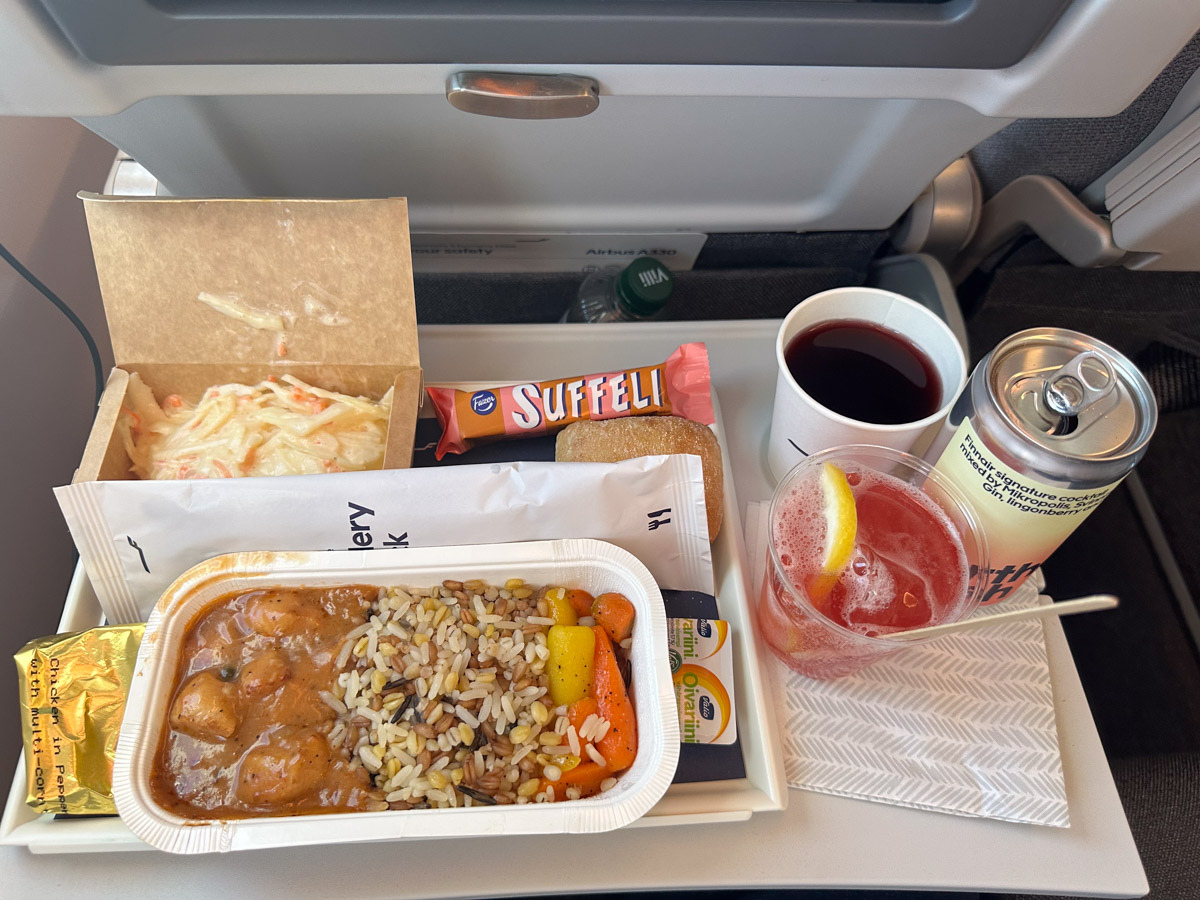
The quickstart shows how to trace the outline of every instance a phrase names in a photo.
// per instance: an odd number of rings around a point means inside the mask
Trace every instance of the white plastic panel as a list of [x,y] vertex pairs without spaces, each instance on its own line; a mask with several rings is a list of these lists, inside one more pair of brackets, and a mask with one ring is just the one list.
[[[1008,69],[965,69],[677,65],[203,65],[99,66],[83,61],[25,1],[0,6],[0,113],[69,114],[132,154],[176,194],[409,195],[416,230],[864,230],[888,227],[942,168],[973,145],[1017,117],[1112,115],[1128,105],[1200,26],[1200,3],[1157,3],[1154,16],[1127,0],[1075,0],[1035,51]],[[455,111],[444,98],[446,78],[455,71],[480,68],[587,75],[600,83],[600,109],[584,119],[541,122],[491,120]]]
[[1195,238],[1200,229],[1200,113],[1200,109],[1185,118],[1174,128],[1132,160],[1107,183],[1106,204],[1110,212],[1114,243],[1132,254],[1122,262],[1126,267],[1136,269],[1179,271],[1200,271],[1200,246]]
[[472,116],[452,108],[442,96],[268,96],[150,98],[115,116],[80,120],[116,145],[136,135],[135,157],[174,195],[407,196],[415,231],[584,229],[730,231],[879,229],[888,227],[942,167],[998,126],[955,102],[763,97],[606,96],[595,113],[575,120],[531,121]]

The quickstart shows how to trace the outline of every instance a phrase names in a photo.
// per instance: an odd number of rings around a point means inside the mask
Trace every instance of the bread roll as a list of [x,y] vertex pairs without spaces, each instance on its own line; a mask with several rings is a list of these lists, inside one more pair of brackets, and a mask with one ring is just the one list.
[[710,541],[715,540],[721,526],[723,515],[723,482],[721,450],[715,435],[708,427],[694,421],[675,416],[644,416],[597,421],[583,420],[573,423],[560,432],[556,441],[556,461],[573,462],[616,462],[636,457],[666,454],[695,454],[702,459],[704,487]]

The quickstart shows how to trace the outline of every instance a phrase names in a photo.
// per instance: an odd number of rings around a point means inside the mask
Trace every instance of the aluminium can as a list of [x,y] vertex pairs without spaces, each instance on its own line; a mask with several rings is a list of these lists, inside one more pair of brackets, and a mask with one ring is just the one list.
[[996,603],[1008,597],[1090,514],[1142,458],[1157,423],[1157,405],[1148,382],[1133,363],[1109,345],[1081,333],[1057,328],[1038,328],[1018,332],[1000,343],[978,363],[926,458],[968,496],[979,515],[991,552],[983,603]]

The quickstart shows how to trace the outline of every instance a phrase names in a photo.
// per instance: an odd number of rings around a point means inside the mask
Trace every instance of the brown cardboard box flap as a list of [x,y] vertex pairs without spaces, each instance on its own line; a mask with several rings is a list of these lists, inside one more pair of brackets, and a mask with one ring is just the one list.
[[394,392],[383,462],[385,469],[410,466],[416,417],[422,395],[406,204],[401,198],[363,200],[119,198],[81,192],[117,365],[109,378],[75,481],[131,478],[129,457],[116,428],[132,371],[137,372],[159,400],[173,393],[195,403],[207,387],[233,382],[251,384],[288,373],[325,389],[379,399],[391,388]]
[[81,192],[116,361],[123,366],[159,363],[273,363],[291,366],[332,361],[347,365],[419,366],[406,200],[399,198],[370,200],[119,198]]

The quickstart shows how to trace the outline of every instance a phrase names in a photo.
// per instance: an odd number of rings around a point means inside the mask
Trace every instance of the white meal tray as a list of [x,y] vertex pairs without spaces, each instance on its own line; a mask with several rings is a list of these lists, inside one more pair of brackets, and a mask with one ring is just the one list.
[[[612,544],[592,538],[363,551],[245,552],[217,556],[187,570],[164,592],[146,624],[120,730],[113,775],[113,796],[123,822],[147,843],[172,853],[193,854],[315,845],[516,834],[598,833],[624,827],[646,814],[671,786],[680,751],[677,703],[668,656],[666,619],[662,595],[649,570],[636,556]],[[352,581],[375,585],[436,585],[469,575],[496,585],[518,576],[534,584],[593,585],[596,592],[614,590],[625,596],[636,610],[628,658],[632,673],[631,696],[639,725],[636,758],[608,792],[574,801],[413,810],[335,811],[314,815],[196,819],[161,804],[153,787],[155,763],[172,708],[173,690],[193,621],[222,598],[270,587],[331,587]]]
[[[746,775],[743,779],[677,784],[643,817],[626,828],[748,820],[754,812],[780,810],[786,807],[788,794],[775,715],[754,632],[750,575],[726,436],[714,390],[715,430],[723,451],[724,481],[724,523],[712,548],[716,598],[722,617],[730,623],[733,639],[737,725]],[[26,805],[24,759],[21,755],[0,825],[0,844],[26,846],[33,853],[60,853],[149,850],[117,817],[58,819],[51,815],[39,815]],[[60,633],[79,631],[104,624],[102,610],[82,566],[77,563],[58,629]]]

